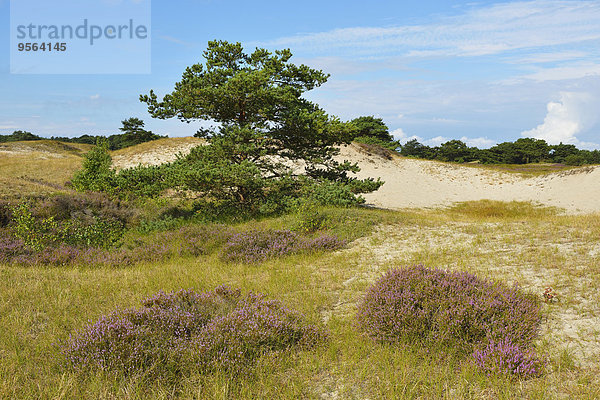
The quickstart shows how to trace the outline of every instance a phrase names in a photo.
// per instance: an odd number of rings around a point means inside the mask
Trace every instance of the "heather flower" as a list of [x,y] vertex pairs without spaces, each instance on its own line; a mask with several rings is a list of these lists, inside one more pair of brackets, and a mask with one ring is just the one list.
[[541,317],[538,302],[534,296],[527,295],[516,287],[508,287],[499,283],[479,278],[466,272],[453,272],[429,268],[419,265],[390,271],[367,291],[357,313],[357,324],[360,330],[377,341],[390,343],[405,342],[416,342],[426,346],[442,346],[451,347],[463,354],[471,354],[476,349],[491,343],[509,343],[520,348],[530,348],[538,333]]
[[301,315],[285,307],[277,301],[266,299],[263,295],[251,293],[243,297],[240,290],[222,286],[212,291],[200,293],[189,290],[168,293],[160,292],[142,301],[142,308],[118,310],[89,324],[63,344],[62,351],[68,365],[77,370],[93,371],[98,370],[131,374],[144,372],[159,375],[197,371],[207,374],[216,369],[223,370],[247,371],[252,362],[265,353],[290,349],[295,346],[310,347],[323,340],[326,335],[315,326],[307,324]]
[[231,236],[225,244],[222,254],[222,258],[227,261],[241,262],[246,263],[255,263],[282,256],[304,252],[330,250],[334,250],[343,246],[345,242],[333,236],[327,235],[322,235],[315,238],[307,238],[288,230],[249,230],[251,231],[241,232]]
[[512,343],[508,340],[504,340],[499,342],[492,342],[482,349],[476,350],[473,355],[474,362],[478,367],[489,375],[498,374],[527,378],[540,376],[544,369],[545,363],[537,357],[534,350],[530,348],[526,348]]

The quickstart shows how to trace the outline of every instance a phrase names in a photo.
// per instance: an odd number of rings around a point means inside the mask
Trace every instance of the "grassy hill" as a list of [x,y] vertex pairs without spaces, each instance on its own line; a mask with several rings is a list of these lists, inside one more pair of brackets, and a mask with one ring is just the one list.
[[70,144],[49,140],[0,143],[0,197],[12,199],[27,196],[43,195],[60,190],[71,177],[75,171],[81,167],[82,155],[91,149],[92,145],[69,143]]

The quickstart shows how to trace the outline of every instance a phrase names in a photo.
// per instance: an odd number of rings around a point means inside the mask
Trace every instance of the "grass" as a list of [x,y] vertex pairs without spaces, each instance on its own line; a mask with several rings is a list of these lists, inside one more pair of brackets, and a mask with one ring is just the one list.
[[558,214],[559,210],[555,208],[539,206],[529,202],[516,201],[506,202],[490,200],[480,200],[476,201],[460,202],[448,208],[447,213],[450,215],[458,215],[478,219],[499,219],[499,220],[549,217]]
[[[478,202],[462,203],[448,209],[401,212],[366,209],[319,209],[328,217],[325,231],[351,242],[347,248],[333,253],[299,254],[255,264],[224,263],[216,253],[172,258],[154,263],[141,263],[120,268],[103,266],[29,267],[0,265],[0,398],[81,399],[115,398],[132,399],[256,399],[391,399],[433,398],[438,399],[551,399],[558,398],[589,399],[600,398],[600,312],[596,303],[600,295],[600,214],[569,216],[527,203]],[[304,314],[308,322],[327,327],[331,335],[328,343],[315,349],[266,355],[257,361],[252,375],[239,377],[220,372],[207,376],[189,372],[177,382],[99,374],[78,374],[63,367],[56,344],[91,321],[120,307],[137,307],[141,300],[161,290],[166,292],[192,288],[197,291],[211,290],[222,284],[262,293]],[[522,382],[499,376],[489,376],[449,353],[427,352],[424,348],[377,343],[359,333],[354,326],[356,310],[367,288],[391,268],[417,264],[473,273],[510,284],[518,280],[523,290],[541,297],[549,285],[557,294],[558,302],[542,304],[543,322],[536,350],[549,358],[547,375]],[[34,183],[31,178],[61,186],[80,165],[80,157],[72,152],[55,159],[40,151],[31,162],[26,155],[12,154],[0,157],[0,196],[43,195],[58,190],[47,184]],[[291,229],[299,223],[297,214],[236,223],[238,229]]]
[[[525,205],[519,217],[494,217],[491,221],[487,214],[436,211],[403,213],[363,209],[330,209],[325,211],[358,224],[341,223],[332,230],[347,238],[356,239],[349,248],[332,254],[307,254],[272,260],[258,265],[225,264],[215,255],[171,259],[162,263],[141,264],[121,269],[76,267],[72,268],[0,267],[0,398],[282,398],[478,398],[594,398],[600,395],[598,376],[598,313],[595,301],[600,294],[597,256],[592,250],[599,250],[600,220],[597,216],[559,216],[552,213],[532,213]],[[148,382],[139,377],[125,378],[103,375],[87,376],[66,372],[57,360],[56,342],[117,306],[132,307],[159,290],[170,291],[191,287],[201,292],[223,284],[264,293],[305,314],[309,322],[327,325],[331,333],[329,344],[315,349],[260,358],[252,376],[235,378],[219,373],[208,377],[196,374],[187,375],[176,385],[155,381]],[[429,354],[417,348],[400,348],[374,342],[356,332],[353,326],[354,313],[364,290],[390,268],[419,262],[429,265],[467,271],[508,282],[519,281],[525,290],[541,296],[546,285],[552,285],[559,294],[560,302],[544,305],[544,322],[538,348],[550,358],[550,372],[546,376],[522,382],[500,377],[490,377],[446,354]],[[293,216],[242,223],[245,228],[283,228],[293,223]],[[578,325],[577,329],[566,329],[569,324]]]
[[471,167],[499,171],[499,172],[514,173],[526,177],[536,177],[558,172],[573,170],[582,167],[571,166],[563,164],[549,163],[514,164],[486,164],[464,163],[463,165]]
[[61,189],[64,185],[81,166],[81,156],[93,146],[82,144],[69,144],[48,140],[41,141],[0,143],[0,198],[9,199],[15,199],[27,196],[38,195],[46,195]]

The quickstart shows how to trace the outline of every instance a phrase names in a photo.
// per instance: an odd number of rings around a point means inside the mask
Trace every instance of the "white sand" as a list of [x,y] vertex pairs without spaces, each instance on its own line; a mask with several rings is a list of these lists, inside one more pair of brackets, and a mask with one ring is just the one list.
[[447,206],[455,202],[486,199],[504,201],[530,201],[544,205],[560,207],[573,214],[596,212],[600,211],[600,167],[585,167],[532,178],[524,178],[519,175],[490,170],[434,161],[412,159],[396,156],[389,160],[380,156],[366,154],[355,144],[342,148],[339,159],[357,162],[361,169],[357,176],[362,178],[369,177],[380,178],[386,183],[377,191],[364,196],[368,204],[379,207],[395,209]]

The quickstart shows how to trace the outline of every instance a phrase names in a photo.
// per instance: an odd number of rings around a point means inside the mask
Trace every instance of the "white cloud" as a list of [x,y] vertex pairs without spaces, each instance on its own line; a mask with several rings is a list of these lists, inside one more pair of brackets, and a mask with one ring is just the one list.
[[409,135],[404,132],[402,128],[398,128],[390,132],[394,138],[396,140],[403,144],[414,139],[416,139],[418,142],[423,143],[424,139],[419,136],[413,135]]
[[589,53],[581,51],[564,51],[560,52],[545,52],[528,55],[529,56],[515,58],[511,60],[507,60],[508,62],[518,64],[540,64],[557,62],[562,61],[569,61],[571,60],[585,58],[589,56]]
[[600,102],[598,97],[589,93],[583,92],[560,92],[560,101],[552,101],[547,104],[547,113],[542,123],[533,129],[521,132],[521,136],[530,137],[546,140],[549,144],[567,143],[574,144],[594,145],[591,143],[583,143],[575,136],[588,129],[596,123],[598,119],[597,111],[600,109]]
[[535,1],[505,3],[471,9],[460,15],[448,17],[438,17],[434,22],[427,24],[390,27],[353,27],[281,38],[267,43],[268,46],[282,47],[304,48],[316,51],[340,51],[358,56],[384,54],[401,54],[420,57],[441,56],[476,56],[502,53],[510,50],[527,49],[564,45],[600,39],[600,3],[596,1],[533,0]]
[[539,68],[536,72],[522,76],[518,79],[528,79],[541,82],[578,79],[593,76],[600,76],[600,64],[589,62],[583,63],[572,63],[550,68]]
[[100,98],[100,95],[99,94],[95,94],[90,96],[90,100],[96,100]]
[[486,137],[468,138],[464,136],[460,138],[460,140],[467,144],[470,147],[476,147],[480,149],[484,148],[488,148],[496,144],[498,142],[497,141],[489,139]]
[[453,139],[451,139],[443,136],[437,136],[432,138],[424,140],[422,143],[432,147],[441,145],[441,144]]

